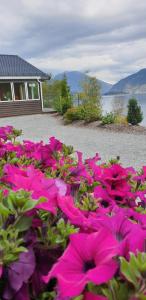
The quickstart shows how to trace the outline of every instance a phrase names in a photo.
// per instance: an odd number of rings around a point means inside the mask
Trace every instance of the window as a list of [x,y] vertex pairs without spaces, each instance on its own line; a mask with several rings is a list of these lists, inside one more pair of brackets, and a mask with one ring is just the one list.
[[0,83],[0,101],[7,101],[12,100],[11,86],[10,83]]
[[30,100],[39,99],[39,95],[38,84],[37,82],[29,82],[28,85],[28,97]]
[[26,100],[25,88],[25,84],[22,82],[23,83],[19,82],[14,82],[14,86],[15,100]]

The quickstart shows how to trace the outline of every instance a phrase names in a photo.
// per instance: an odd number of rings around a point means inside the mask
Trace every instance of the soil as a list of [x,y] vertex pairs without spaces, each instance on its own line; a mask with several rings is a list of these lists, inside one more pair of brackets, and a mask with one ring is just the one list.
[[94,129],[99,130],[109,131],[114,132],[121,132],[131,134],[146,135],[146,127],[139,125],[134,125],[126,124],[128,125],[118,124],[113,124],[101,125],[103,124],[99,121],[92,122],[90,123],[86,123],[83,121],[74,121],[73,123],[69,124],[65,124],[62,116],[61,116],[57,113],[53,113],[52,116],[57,119],[60,123],[61,125],[68,126],[81,127]]

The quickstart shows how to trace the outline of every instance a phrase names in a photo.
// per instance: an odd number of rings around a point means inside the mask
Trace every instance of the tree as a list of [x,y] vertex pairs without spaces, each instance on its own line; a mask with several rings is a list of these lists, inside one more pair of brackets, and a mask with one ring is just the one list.
[[50,107],[54,106],[54,102],[61,96],[61,81],[59,80],[52,80],[48,82],[48,81],[43,82],[42,89],[43,93],[44,107]]
[[72,98],[69,86],[68,87],[67,78],[65,74],[64,75],[64,76],[62,80],[61,81],[61,96],[60,100],[61,104],[61,113],[64,114],[67,110],[68,109],[72,107]]
[[131,98],[130,100],[129,98],[128,106],[128,110],[127,119],[128,123],[132,124],[133,125],[137,125],[142,122],[143,118],[143,114],[141,110],[141,108],[138,104],[136,99],[135,98]]
[[81,101],[85,104],[88,103],[96,105],[99,107],[101,107],[101,98],[100,87],[99,83],[98,83],[96,78],[94,77],[85,76],[85,79],[81,82],[81,86],[83,91],[82,96],[83,100]]
[[65,75],[64,76],[62,80],[52,80],[48,82],[44,82],[43,85],[43,93],[44,103],[44,107],[54,107],[55,110],[61,114],[64,114],[67,110],[67,109],[72,107],[72,97],[70,91],[70,89],[67,83],[67,79]]

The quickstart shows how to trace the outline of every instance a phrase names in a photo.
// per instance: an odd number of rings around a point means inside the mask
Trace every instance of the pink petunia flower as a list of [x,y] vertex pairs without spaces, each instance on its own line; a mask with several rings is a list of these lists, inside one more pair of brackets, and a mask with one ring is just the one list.
[[110,208],[108,207],[113,207],[115,205],[115,201],[109,196],[106,190],[106,188],[105,190],[102,186],[98,186],[94,188],[94,196],[97,200],[100,208],[101,207],[102,207],[108,210]]
[[127,170],[118,164],[114,164],[107,168],[104,168],[104,171],[103,176],[104,182],[107,181],[105,182],[110,182],[117,181],[126,180],[128,175],[128,174]]
[[109,231],[105,229],[103,229],[98,232],[90,234],[86,234],[82,233],[74,234],[70,236],[70,243],[62,256],[59,260],[53,267],[49,274],[43,278],[46,283],[52,278],[57,278],[59,291],[62,297],[74,297],[80,295],[83,291],[87,283],[91,282],[97,285],[99,285],[108,281],[113,277],[117,269],[117,262],[113,259],[117,252],[117,242]]
[[58,204],[58,206],[61,210],[66,216],[72,224],[80,227],[84,229],[85,230],[90,226],[90,222],[89,224],[88,220],[82,211],[74,205],[74,201],[72,197],[70,196],[58,196],[57,200]]
[[41,197],[47,198],[45,199],[47,200],[41,203],[36,206],[37,208],[49,211],[53,213],[54,214],[56,213],[57,203],[57,199],[58,195],[62,196],[66,195],[67,191],[67,187],[65,183],[60,179],[46,178],[44,174],[39,170],[34,168],[32,164],[28,167],[24,169],[9,165],[7,165],[4,170],[6,175],[5,177],[5,181],[10,184],[11,184],[13,190],[16,190],[23,189],[32,193],[32,198],[37,200]]

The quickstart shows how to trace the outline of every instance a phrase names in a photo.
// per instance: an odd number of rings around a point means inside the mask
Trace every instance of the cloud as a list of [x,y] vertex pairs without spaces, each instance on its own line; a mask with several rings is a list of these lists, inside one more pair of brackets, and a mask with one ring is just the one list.
[[141,68],[145,67],[146,31],[145,21],[146,17],[146,1],[142,0],[138,2],[135,0],[75,0],[18,0],[1,0],[0,39],[0,47],[2,53],[17,53],[21,56],[27,59],[38,67],[48,72],[56,73],[66,70],[88,70],[99,78],[106,81],[113,82]]

